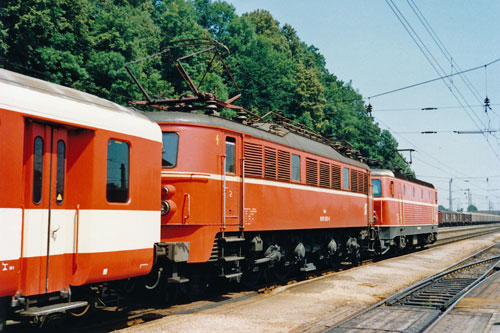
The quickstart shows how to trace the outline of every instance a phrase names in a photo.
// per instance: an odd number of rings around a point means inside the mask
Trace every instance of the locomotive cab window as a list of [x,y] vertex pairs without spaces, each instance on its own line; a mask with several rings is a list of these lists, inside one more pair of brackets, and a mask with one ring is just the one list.
[[350,187],[349,180],[350,182],[349,175],[349,168],[344,168],[344,176],[343,174],[344,182],[344,189],[349,189]]
[[112,139],[108,141],[107,158],[107,180],[106,197],[108,202],[126,203],[129,198],[129,144],[125,142]]
[[162,168],[172,168],[176,166],[177,160],[178,145],[179,137],[177,133],[171,132],[163,132],[162,137],[163,146],[162,161]]
[[372,179],[373,191],[374,198],[375,197],[381,197],[382,195],[381,181],[377,179]]
[[226,153],[225,172],[228,173],[234,173],[236,172],[235,167],[235,139],[227,136],[226,141]]
[[292,154],[292,180],[295,181],[300,181],[300,156],[298,155]]
[[42,138],[38,136],[34,139],[33,162],[33,188],[32,199],[34,204],[40,204],[42,198],[43,170],[43,160],[44,146],[44,142]]

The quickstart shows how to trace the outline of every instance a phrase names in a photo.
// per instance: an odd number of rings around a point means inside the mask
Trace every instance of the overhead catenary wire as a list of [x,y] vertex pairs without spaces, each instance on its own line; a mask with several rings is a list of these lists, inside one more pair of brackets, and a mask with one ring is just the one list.
[[427,84],[430,83],[448,78],[465,73],[474,71],[496,63],[500,62],[500,58],[498,58],[486,64],[482,65],[458,72],[452,74],[440,76],[435,78],[420,82],[402,87],[391,90],[366,97],[369,99],[371,99],[390,94],[404,90]]
[[[467,115],[477,128],[486,127],[481,120],[473,110],[465,97],[453,82],[447,83],[445,78],[457,74],[447,75],[443,75],[444,70],[434,56],[421,39],[403,14],[392,0],[386,0],[387,5],[388,5],[410,37],[424,56],[432,67],[440,77],[433,81],[442,80],[448,88],[459,104],[460,104]],[[491,150],[500,163],[500,157],[492,145],[485,133],[482,133],[483,136]],[[488,65],[498,62],[500,58],[499,58],[487,64]],[[497,145],[500,148],[499,140],[497,138]],[[456,94],[453,90],[450,84],[455,88]],[[479,124],[476,121],[472,116],[476,117]],[[376,96],[380,96],[387,93],[383,93]],[[483,67],[479,66],[475,69]],[[369,97],[373,99],[373,96]],[[470,112],[466,109],[470,109]]]

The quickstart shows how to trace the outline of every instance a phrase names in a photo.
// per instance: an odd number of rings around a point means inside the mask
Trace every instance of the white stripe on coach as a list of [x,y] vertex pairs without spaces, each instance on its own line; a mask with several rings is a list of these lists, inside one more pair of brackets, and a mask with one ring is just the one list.
[[74,99],[32,89],[13,84],[7,84],[6,81],[0,80],[0,108],[24,113],[29,115],[47,118],[87,127],[102,129],[134,136],[160,142],[162,141],[161,131],[158,125],[139,113],[105,100],[102,101],[114,106],[114,109],[105,107],[91,102],[79,101]]
[[19,208],[0,208],[0,261],[5,260],[16,260],[20,258],[21,244],[22,216],[22,210]]
[[[160,225],[161,217],[159,211],[113,210],[80,210],[79,219],[78,253],[90,253],[120,251],[153,248],[153,244],[160,241]],[[76,210],[69,210],[53,209],[51,213],[51,228],[50,249],[51,255],[70,253],[76,253]],[[47,252],[48,209],[26,209],[25,213],[24,240],[23,257],[34,257],[45,256]],[[0,260],[16,260],[20,258],[21,245],[22,209],[0,209]]]

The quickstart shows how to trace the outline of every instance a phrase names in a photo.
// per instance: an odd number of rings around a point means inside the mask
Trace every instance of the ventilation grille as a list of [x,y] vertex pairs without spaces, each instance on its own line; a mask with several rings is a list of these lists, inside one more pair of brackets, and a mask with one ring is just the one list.
[[245,169],[245,176],[253,176],[262,177],[262,147],[261,145],[245,142],[244,147]]
[[368,194],[368,176],[365,172],[363,175],[363,192],[364,194]]
[[368,178],[367,174],[356,170],[351,170],[351,190],[354,192],[363,193],[367,194],[368,192]]
[[333,165],[332,163],[332,171],[331,169],[332,177],[332,188],[335,189],[341,189],[341,167],[336,165]]
[[325,187],[330,187],[330,167],[329,163],[324,162],[320,162],[320,186]]
[[291,166],[291,156],[290,152],[283,151],[279,150],[278,153],[278,179],[281,180],[286,180],[286,181],[290,180]]
[[353,192],[358,192],[358,171],[354,170],[351,170],[351,190]]
[[306,159],[306,183],[312,185],[317,185],[318,181],[318,161],[313,159],[307,158]]
[[277,179],[276,178],[276,166],[277,168],[276,159],[276,149],[267,147],[265,147],[265,178]]

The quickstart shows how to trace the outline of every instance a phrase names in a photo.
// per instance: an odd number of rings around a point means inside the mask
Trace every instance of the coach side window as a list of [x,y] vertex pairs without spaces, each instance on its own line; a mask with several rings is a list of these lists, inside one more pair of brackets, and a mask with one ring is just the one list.
[[177,159],[178,147],[179,138],[177,133],[171,132],[163,132],[162,137],[163,146],[162,161],[162,168],[172,168],[176,166]]
[[108,141],[107,160],[107,182],[106,197],[108,202],[116,202],[123,203],[128,201],[129,197],[129,144],[125,142],[112,139]]
[[344,168],[344,189],[348,189],[350,188],[349,179],[349,170],[348,168]]
[[226,164],[225,172],[228,173],[235,173],[235,139],[230,137],[226,137],[226,160],[225,164]]
[[296,181],[300,181],[300,156],[298,155],[292,154],[292,180]]
[[66,155],[66,146],[63,140],[59,140],[57,144],[57,159],[56,188],[56,202],[59,206],[63,203],[64,199],[64,189],[65,177]]
[[33,176],[33,194],[32,199],[35,204],[39,204],[41,202],[42,194],[43,159],[44,147],[44,143],[42,137],[36,137],[34,141],[34,145]]

